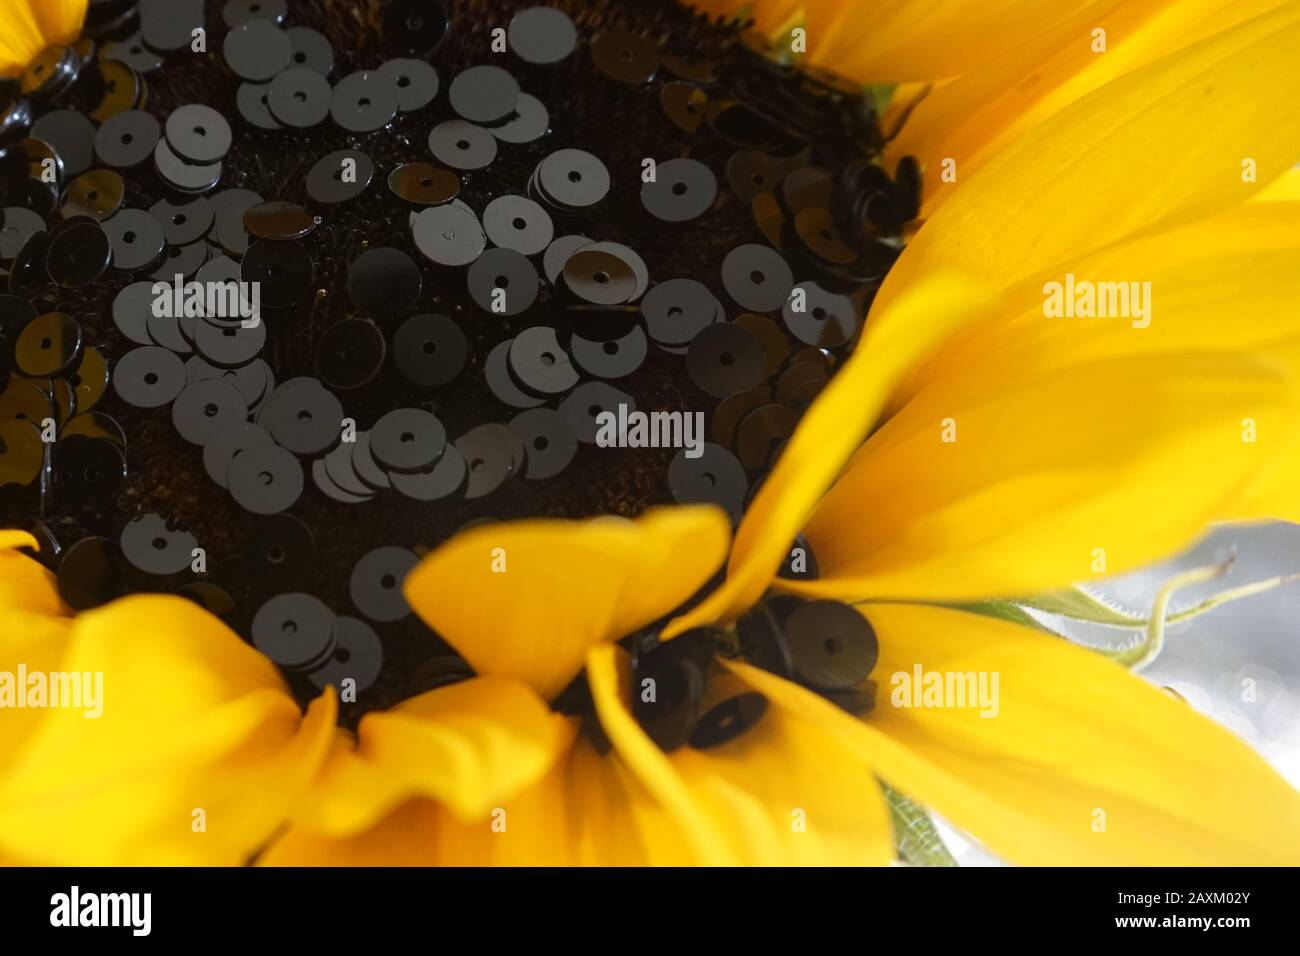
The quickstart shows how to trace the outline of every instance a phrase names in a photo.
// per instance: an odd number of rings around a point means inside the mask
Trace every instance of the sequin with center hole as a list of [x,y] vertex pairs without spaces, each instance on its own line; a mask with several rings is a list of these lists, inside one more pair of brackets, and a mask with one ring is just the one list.
[[520,314],[530,308],[537,299],[540,284],[535,267],[522,253],[507,248],[491,248],[484,251],[470,267],[467,273],[468,290],[476,305],[488,313],[511,316]]
[[408,549],[391,546],[382,546],[367,553],[355,565],[349,580],[349,593],[354,607],[369,620],[388,623],[399,620],[410,614],[411,610],[402,592],[402,585],[407,575],[419,562],[418,556]]
[[124,209],[103,223],[103,230],[108,237],[112,248],[112,263],[116,269],[126,272],[136,272],[146,269],[159,260],[165,249],[164,229],[155,217],[141,209]]
[[148,574],[163,576],[181,572],[189,568],[193,559],[193,551],[198,545],[198,541],[192,534],[172,527],[157,513],[145,513],[134,517],[123,527],[119,540],[120,552],[136,568]]
[[[356,692],[363,692],[372,686],[381,673],[384,660],[383,645],[373,628],[360,619],[348,616],[340,616],[335,619],[337,645],[332,655],[322,664],[310,671],[309,678],[314,686],[322,689],[329,685],[338,689],[348,686]],[[345,685],[344,681],[351,681],[351,685]]]
[[578,438],[566,417],[559,412],[548,408],[536,408],[522,411],[510,421],[509,427],[520,436],[526,449],[526,468],[524,475],[530,481],[545,480],[560,474],[571,463],[577,452]]
[[381,416],[370,429],[370,452],[377,463],[391,472],[413,472],[425,470],[433,466],[447,446],[447,434],[442,422],[432,412],[416,408],[397,408]]
[[184,162],[199,165],[216,163],[225,158],[232,144],[232,131],[225,117],[212,108],[202,104],[188,104],[175,109],[168,115],[164,128],[166,139],[173,152]]
[[304,486],[304,478],[302,466],[291,452],[276,445],[256,445],[246,449],[232,461],[227,473],[227,486],[234,500],[245,510],[258,515],[269,515],[284,511],[293,505],[300,497]]
[[434,387],[447,384],[458,376],[469,360],[469,341],[459,325],[445,315],[426,313],[413,316],[404,321],[394,334],[392,344],[395,363],[400,374],[410,383],[424,387]]
[[319,599],[306,593],[292,592],[273,597],[264,603],[255,614],[251,627],[253,644],[272,661],[288,670],[310,670],[327,660],[336,647],[335,614]]

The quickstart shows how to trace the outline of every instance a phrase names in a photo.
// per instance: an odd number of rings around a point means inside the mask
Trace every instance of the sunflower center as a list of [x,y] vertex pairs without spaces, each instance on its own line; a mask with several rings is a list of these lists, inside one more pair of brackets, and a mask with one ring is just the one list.
[[[36,529],[66,601],[80,610],[137,591],[174,591],[205,605],[280,664],[302,701],[346,679],[345,721],[470,673],[451,649],[408,611],[399,585],[421,555],[469,524],[534,516],[637,515],[656,503],[714,501],[737,520],[804,412],[847,353],[919,199],[912,165],[890,174],[875,162],[881,143],[869,105],[831,76],[779,63],[737,24],[718,24],[670,2],[561,2],[542,11],[489,2],[399,3],[358,23],[337,5],[295,2],[281,28],[304,27],[320,39],[300,47],[285,34],[280,69],[262,75],[281,50],[248,51],[238,24],[208,23],[210,54],[144,48],[120,26],[90,41],[40,60],[59,67],[58,88],[33,75],[26,130],[16,102],[3,107],[0,174],[9,290],[0,300],[2,523]],[[712,646],[712,638],[676,641],[661,665],[669,698],[692,698],[691,646]],[[737,705],[690,728],[746,725],[753,707]],[[52,446],[31,438],[46,417],[60,426]],[[50,156],[59,182],[41,180]]]

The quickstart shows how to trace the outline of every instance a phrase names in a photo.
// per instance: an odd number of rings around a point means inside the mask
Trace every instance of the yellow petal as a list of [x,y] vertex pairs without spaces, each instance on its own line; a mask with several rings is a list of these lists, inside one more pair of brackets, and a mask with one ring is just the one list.
[[738,616],[761,596],[817,502],[875,422],[896,384],[954,329],[966,324],[989,307],[989,299],[981,290],[953,275],[932,276],[896,304],[890,323],[869,324],[849,359],[810,407],[740,523],[725,582],[698,606],[671,622],[664,632],[668,638],[695,627]]
[[[1278,6],[1281,0],[1111,0],[1091,5],[995,59],[931,92],[910,114],[900,134],[889,144],[886,155],[890,169],[904,155],[916,156],[924,170],[922,218],[927,218],[988,159],[1029,129],[1112,80]],[[941,175],[945,159],[955,165],[956,181]]]
[[884,0],[868,5],[840,0],[805,0],[810,61],[867,83],[938,79],[961,73],[1021,42],[1081,8],[1101,5],[1085,0],[1058,0],[1047,5],[1036,0],[953,0],[939,4],[930,0]]
[[46,47],[53,44],[70,42],[79,36],[87,5],[87,0],[7,0],[0,9],[0,76],[16,76]]
[[600,757],[585,738],[578,741],[541,781],[505,800],[481,821],[464,822],[431,800],[415,798],[400,805],[372,827],[348,837],[333,837],[292,826],[259,861],[266,865],[614,866],[685,865],[692,861],[667,818],[615,755]]
[[304,718],[273,666],[214,617],[182,598],[138,595],[77,616],[61,667],[70,673],[102,675],[101,717],[85,717],[85,709],[48,709],[0,783],[0,845],[18,857],[60,865],[239,864],[252,854],[283,820],[326,756],[337,710],[332,692],[317,699]]
[[1300,73],[1291,66],[1300,41],[1300,6],[1292,3],[1118,78],[1031,129],[973,173],[921,228],[888,276],[872,308],[879,310],[921,276],[939,267],[954,268],[1004,285],[1139,231],[1191,220],[1248,198],[1259,186],[1242,180],[1242,159],[1253,159],[1260,183],[1283,173],[1300,154]]
[[1256,419],[1262,428],[1293,435],[1297,420],[1292,387],[1284,373],[1267,360],[1246,355],[1175,353],[1167,355],[1126,356],[1047,370],[970,366],[964,374],[935,381],[870,438],[819,506],[806,528],[823,576],[818,582],[779,582],[790,590],[855,599],[870,597],[956,600],[1032,594],[1140,566],[1180,550],[1200,534],[1221,503],[1260,466],[1259,447],[1243,441],[1242,420]]
[[[961,375],[976,367],[991,379],[1025,367],[1045,371],[1099,358],[1190,351],[1274,350],[1300,333],[1290,316],[1291,306],[1300,296],[1300,271],[1293,267],[1300,250],[1300,202],[1242,203],[1183,227],[1151,233],[1077,258],[1016,284],[1005,292],[997,310],[963,330],[912,371],[893,396],[894,411],[928,384]],[[1063,288],[1068,272],[1078,289],[1088,284],[1123,283],[1129,293],[1132,281],[1149,284],[1149,319],[1058,317],[1044,315],[1048,282]]]
[[567,750],[574,732],[569,720],[557,714],[525,684],[502,678],[482,677],[434,690],[403,702],[393,710],[370,713],[362,719],[355,742],[341,732],[319,780],[294,813],[294,823],[327,837],[350,837],[377,824],[388,813],[416,796],[438,800],[458,817],[470,822],[486,818],[493,807],[541,779]]
[[619,639],[668,614],[694,594],[720,566],[728,547],[729,527],[724,513],[710,506],[654,509],[635,521],[609,517],[579,522],[541,519],[482,526],[460,535],[428,556],[408,577],[403,589],[413,609],[456,648],[479,673],[520,679],[550,700],[580,672],[588,648],[597,643]]
[[[875,674],[882,691],[876,710],[865,720],[862,747],[884,779],[983,841],[993,852],[1013,862],[1030,865],[1295,865],[1300,859],[1300,796],[1239,738],[1119,666],[1070,643],[1004,622],[937,608],[871,605],[863,609],[879,634],[881,653]],[[895,706],[892,696],[919,665],[924,673],[998,675],[997,716],[984,718],[980,708]]]
[[617,753],[659,803],[659,809],[678,830],[697,863],[739,865],[883,865],[894,856],[888,813],[871,769],[835,729],[774,699],[759,723],[728,743],[701,751],[687,746],[668,754],[662,753],[640,728],[627,708],[627,688],[619,686],[622,666],[616,647],[604,645],[590,651],[588,677],[599,717]]
[[1251,197],[1251,201],[1268,202],[1300,202],[1300,167],[1293,167],[1275,179],[1258,193]]
[[9,610],[25,610],[37,614],[53,616],[69,616],[70,612],[58,596],[55,576],[30,556],[15,549],[28,548],[35,552],[39,546],[35,538],[25,531],[0,530],[0,615]]

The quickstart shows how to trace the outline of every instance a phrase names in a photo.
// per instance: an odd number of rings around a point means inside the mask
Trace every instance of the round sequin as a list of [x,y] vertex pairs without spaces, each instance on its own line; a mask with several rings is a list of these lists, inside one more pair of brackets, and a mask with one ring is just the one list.
[[255,204],[244,211],[243,219],[244,228],[253,236],[262,239],[287,240],[303,238],[315,230],[318,221],[297,203],[274,201]]
[[291,305],[309,291],[314,278],[314,264],[310,255],[300,241],[259,240],[248,247],[241,264],[241,281],[260,283],[260,293],[263,304],[275,307]]
[[143,408],[154,408],[171,402],[186,385],[186,373],[181,359],[170,350],[156,346],[146,346],[130,350],[114,364],[112,378],[113,386],[118,395],[130,405]]
[[243,217],[247,209],[262,202],[262,198],[258,194],[246,189],[236,188],[221,191],[212,196],[210,201],[214,211],[214,230],[216,240],[226,252],[235,255],[242,255],[248,250],[249,238],[244,228]]
[[521,390],[512,377],[509,370],[508,358],[513,339],[508,339],[498,344],[492,349],[484,363],[484,375],[493,394],[502,402],[512,407],[526,409],[536,407],[543,404],[543,400],[529,395]]
[[177,397],[172,406],[172,420],[179,436],[194,444],[205,445],[217,433],[228,427],[245,422],[248,414],[247,404],[239,391],[221,380],[211,379],[194,383],[186,387]]
[[160,222],[146,211],[138,209],[124,209],[103,223],[103,230],[111,244],[113,266],[119,270],[127,272],[135,272],[148,268],[163,255],[165,244],[164,229]]
[[605,379],[616,379],[630,374],[640,368],[648,353],[648,339],[643,329],[638,325],[624,336],[605,340],[591,340],[575,334],[570,338],[570,350],[576,365],[590,374]]
[[358,388],[373,380],[382,368],[387,348],[383,333],[374,323],[363,319],[352,318],[338,321],[323,333],[317,346],[316,367],[322,381],[329,386],[342,389]]
[[657,46],[653,39],[626,31],[615,30],[603,32],[591,44],[592,57],[598,69],[607,76],[619,82],[630,84],[643,84],[653,78],[658,66]]
[[227,474],[227,485],[236,502],[247,511],[261,515],[275,514],[292,506],[302,494],[304,479],[302,466],[290,451],[276,445],[256,445],[246,449],[231,461]]
[[649,290],[642,304],[642,310],[650,337],[662,344],[672,346],[686,345],[705,329],[720,319],[721,305],[708,287],[693,279],[672,279],[658,284]]
[[7,207],[0,211],[0,260],[10,260],[16,257],[33,235],[46,230],[45,221],[41,216],[28,209],[20,207]]
[[165,138],[158,140],[154,150],[154,163],[156,171],[168,183],[181,192],[193,193],[204,192],[214,187],[221,177],[222,164],[218,162],[207,164],[191,164],[185,162],[175,155]]
[[560,403],[559,410],[570,426],[579,441],[588,444],[595,444],[600,427],[598,421],[601,414],[612,413],[616,420],[622,417],[620,406],[627,413],[635,411],[637,403],[634,397],[604,382],[587,382],[579,385]]
[[447,316],[429,313],[412,316],[402,323],[393,336],[393,353],[399,373],[409,382],[424,387],[443,386],[453,380],[465,366],[469,357],[469,343],[464,333],[456,323]]
[[522,331],[513,341],[509,350],[509,367],[516,379],[532,392],[544,395],[556,395],[567,391],[577,384],[578,376],[567,354],[560,346],[554,328],[538,326]]
[[761,720],[767,709],[767,699],[758,693],[743,693],[725,700],[701,715],[692,732],[690,739],[691,747],[698,749],[707,749],[724,744],[739,737]]
[[120,175],[112,170],[93,169],[75,178],[68,186],[62,211],[63,217],[85,216],[100,221],[108,218],[118,211],[122,203],[125,187]]
[[424,58],[439,46],[449,27],[449,21],[443,3],[439,0],[391,0],[386,9],[383,22],[383,37],[390,53]]
[[400,250],[388,246],[368,250],[352,262],[348,272],[348,293],[353,303],[362,311],[377,316],[395,315],[408,310],[418,299],[423,285],[419,269],[411,257]]
[[[681,504],[713,503],[724,509],[734,520],[738,520],[744,505],[748,484],[743,466],[729,450],[707,441],[700,450],[681,448],[669,464],[668,483],[676,501]],[[698,453],[698,457],[689,457],[692,452]]]
[[73,178],[92,167],[96,129],[91,120],[75,110],[62,109],[43,113],[31,127],[31,137],[51,146],[61,159],[64,175]]
[[234,368],[248,363],[258,355],[265,344],[267,335],[266,324],[259,322],[255,325],[217,326],[204,321],[200,321],[195,324],[194,347],[206,360],[216,366],[224,368]]
[[221,488],[228,488],[228,472],[235,459],[249,448],[258,445],[272,445],[275,441],[263,427],[250,422],[239,422],[216,431],[204,445],[203,458],[205,470],[210,478]]
[[333,88],[329,111],[335,123],[344,129],[354,132],[371,132],[387,125],[397,113],[398,97],[396,88],[388,77],[376,71],[357,71],[341,79]]
[[60,597],[67,606],[75,611],[87,610],[112,601],[125,591],[118,547],[103,536],[91,536],[82,539],[70,546],[62,555],[57,574],[57,586]]
[[322,157],[312,167],[307,176],[307,190],[310,197],[317,202],[328,204],[343,202],[360,195],[367,187],[373,175],[373,163],[367,155],[355,150],[339,150]]
[[101,224],[88,218],[65,221],[49,233],[49,245],[46,251],[46,268],[51,279],[63,288],[76,288],[92,282],[99,278],[108,267],[112,259],[112,245]]
[[794,285],[793,273],[785,259],[775,250],[756,244],[745,244],[735,248],[724,258],[722,266],[722,281],[729,295],[743,308],[753,312],[770,312],[781,308],[785,303]]
[[390,471],[413,472],[426,469],[433,465],[446,447],[447,439],[445,428],[433,413],[417,408],[399,408],[384,414],[370,429],[370,451],[377,463]]
[[484,209],[482,223],[488,238],[498,246],[527,255],[531,255],[542,252],[551,242],[554,230],[551,218],[539,204],[522,196],[505,195],[496,198]]
[[245,22],[255,19],[267,20],[275,25],[283,22],[287,13],[287,0],[227,0],[223,7],[222,17],[227,27],[234,28]]
[[878,642],[873,628],[863,615],[851,606],[834,601],[820,600],[799,604],[784,621],[784,631],[791,655],[795,674],[801,681],[820,689],[841,690],[855,686],[870,674],[878,659]]
[[397,58],[386,62],[377,69],[379,73],[389,78],[397,92],[399,112],[407,112],[420,109],[432,102],[439,89],[439,77],[433,66],[421,60],[406,58]]
[[271,82],[267,97],[267,104],[271,113],[280,124],[296,128],[307,128],[315,126],[324,120],[330,111],[332,99],[332,89],[328,80],[319,73],[306,67],[292,67],[278,74]]
[[465,494],[466,500],[476,500],[495,492],[510,478],[514,471],[514,455],[510,444],[494,430],[482,426],[469,430],[454,443],[466,462],[467,479]]
[[164,129],[167,140],[174,153],[185,162],[201,165],[215,163],[223,159],[229,150],[232,142],[231,128],[225,118],[213,108],[200,104],[188,104],[173,110],[167,118]]
[[716,398],[723,398],[734,392],[753,388],[761,381],[765,358],[761,347],[751,333],[743,327],[728,323],[716,323],[701,331],[692,341],[687,354],[687,369],[693,380],[702,389]]
[[389,476],[391,487],[410,499],[425,502],[439,500],[452,496],[462,489],[465,483],[467,468],[463,457],[454,445],[448,445],[436,464],[430,469],[409,473],[394,472]]
[[[339,689],[349,686],[358,693],[372,686],[381,673],[384,658],[382,642],[373,629],[363,621],[350,616],[338,616],[334,623],[337,645],[327,661],[310,672],[309,679],[316,688],[332,686]],[[348,686],[344,681],[352,681]]]
[[244,82],[236,90],[236,104],[241,116],[249,123],[255,127],[266,130],[277,130],[283,127],[270,111],[269,102],[270,83],[258,83]]
[[33,378],[42,378],[57,375],[72,366],[79,359],[82,340],[82,331],[80,325],[71,315],[60,312],[48,312],[33,319],[23,328],[14,345],[14,360],[18,369],[23,375]]
[[278,26],[265,20],[250,19],[230,30],[223,43],[223,55],[226,63],[235,74],[248,81],[261,82],[269,80],[288,66],[292,51],[289,37]]
[[177,246],[190,244],[204,237],[212,227],[215,219],[215,211],[210,200],[204,197],[199,197],[188,202],[175,204],[166,199],[160,200],[150,207],[149,212],[163,226],[164,238],[169,245]]
[[587,151],[571,148],[558,150],[544,159],[537,168],[537,181],[548,197],[560,205],[575,208],[585,208],[600,202],[609,192],[611,181],[609,171],[601,160]]
[[481,169],[491,164],[497,153],[497,140],[492,134],[480,127],[462,120],[450,120],[439,124],[430,131],[428,138],[429,149],[438,160],[455,169],[466,170]]
[[486,245],[486,237],[476,216],[466,208],[452,204],[424,209],[414,217],[412,226],[413,238],[421,253],[433,262],[447,266],[465,266],[477,259],[483,252]]
[[530,480],[545,480],[559,474],[570,464],[577,452],[578,439],[565,415],[552,409],[534,408],[522,412],[510,421],[510,428],[522,438],[526,451],[526,464],[525,477]]
[[44,445],[40,431],[35,422],[15,419],[10,421],[0,422],[0,487],[12,484],[22,486],[30,485],[40,473],[44,460]]
[[297,378],[281,384],[261,408],[258,415],[258,423],[267,428],[280,446],[300,455],[312,455],[319,454],[334,446],[340,440],[343,421],[343,409],[338,399],[315,379]]
[[467,274],[467,282],[471,296],[479,307],[492,314],[517,315],[527,310],[536,301],[540,283],[534,266],[523,254],[508,248],[492,248],[485,251],[470,267]]
[[504,123],[491,127],[489,131],[500,141],[515,144],[531,143],[543,136],[550,129],[550,115],[545,105],[537,98],[527,93],[521,93],[516,103],[514,115]]
[[147,332],[147,321],[152,312],[152,305],[154,301],[153,282],[143,281],[131,284],[120,291],[115,298],[112,309],[114,323],[120,332],[131,341],[141,345],[150,345],[154,344]]
[[402,585],[407,575],[419,562],[418,555],[407,549],[385,545],[371,551],[361,558],[354,567],[349,582],[349,593],[354,607],[369,620],[388,622],[399,620],[410,613],[410,608],[402,592]]
[[514,15],[510,22],[507,32],[510,48],[522,59],[530,63],[546,65],[559,62],[573,52],[577,44],[577,30],[569,16],[561,10],[539,6],[526,9]]
[[317,31],[306,27],[294,27],[286,30],[291,46],[290,61],[292,65],[313,70],[322,76],[327,77],[333,72],[334,62],[334,52],[328,39]]
[[686,158],[677,158],[658,164],[655,180],[641,184],[641,201],[646,210],[658,219],[669,222],[683,222],[695,219],[711,207],[717,197],[717,181],[711,170],[701,162]]
[[494,66],[473,66],[459,73],[450,84],[448,94],[450,104],[458,115],[473,123],[493,123],[506,118],[513,111],[520,92],[518,83],[512,75],[502,68]]
[[460,189],[460,179],[454,172],[430,163],[408,163],[393,170],[388,177],[389,188],[394,194],[407,201],[419,205],[439,205],[449,202],[456,197]]
[[169,526],[166,520],[157,514],[148,513],[135,516],[124,526],[118,541],[123,555],[134,567],[148,574],[167,575],[179,573],[189,568],[193,559],[193,551],[198,545],[196,538],[191,534]]
[[323,602],[311,595],[298,591],[274,596],[260,607],[252,620],[251,628],[253,644],[275,663],[290,670],[312,669],[327,661],[336,648],[335,615]]
[[835,348],[848,342],[857,331],[857,315],[852,300],[846,296],[829,292],[815,282],[809,281],[795,285],[795,292],[783,306],[782,313],[787,329],[801,342],[823,348]]
[[94,143],[95,152],[104,164],[122,170],[137,165],[150,157],[161,135],[161,127],[157,119],[150,114],[140,110],[128,110],[116,114],[105,121],[95,134]]

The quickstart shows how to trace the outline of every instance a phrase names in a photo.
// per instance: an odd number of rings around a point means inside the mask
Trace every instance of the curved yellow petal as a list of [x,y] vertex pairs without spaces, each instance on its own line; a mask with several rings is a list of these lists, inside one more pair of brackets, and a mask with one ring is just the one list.
[[589,646],[619,639],[673,611],[704,585],[721,564],[729,544],[729,526],[724,513],[710,505],[653,509],[634,522],[609,516],[586,521],[531,520],[482,526],[463,533],[428,556],[408,577],[403,590],[416,613],[451,643],[479,673],[520,679],[550,700],[580,672]]
[[279,826],[326,756],[337,711],[332,692],[316,700],[304,718],[272,664],[214,617],[183,598],[138,595],[77,616],[60,669],[83,678],[99,705],[48,709],[0,781],[0,846],[17,857],[60,865],[206,864],[231,865],[243,863]]
[[345,837],[333,837],[293,826],[258,861],[265,865],[615,866],[685,865],[693,861],[670,822],[616,755],[599,756],[585,738],[578,741],[541,781],[505,800],[483,819],[466,823],[430,799],[416,798],[402,803],[367,830]]
[[[923,169],[922,218],[927,218],[989,158],[1037,124],[1114,79],[1278,6],[1283,0],[1110,0],[1090,6],[988,63],[931,92],[909,115],[906,124],[885,151],[890,169],[904,155],[916,156]],[[945,160],[956,177],[943,175]]]
[[39,548],[36,539],[26,531],[0,530],[0,614],[18,610],[28,611],[34,614],[65,617],[71,614],[59,597],[54,575],[30,556],[16,549],[29,548],[34,552]]
[[1294,166],[1283,174],[1275,179],[1251,198],[1251,202],[1300,202],[1300,166]]
[[895,857],[888,815],[872,770],[835,730],[774,699],[760,722],[732,741],[703,751],[686,746],[670,754],[663,754],[638,726],[628,709],[618,648],[606,645],[591,649],[587,675],[600,720],[616,752],[658,802],[660,811],[679,829],[696,862],[733,865],[884,865]]
[[1208,353],[1121,356],[1049,370],[973,365],[962,375],[936,380],[870,438],[817,508],[806,529],[822,573],[819,581],[778,583],[788,589],[855,600],[867,597],[954,600],[1030,594],[1130,569],[1177,552],[1201,533],[1220,505],[1258,469],[1265,452],[1247,441],[1242,421],[1253,418],[1262,430],[1290,436],[1298,428],[1293,386],[1282,370],[1261,357]]
[[57,43],[66,43],[76,39],[80,32],[88,0],[7,0],[0,9],[0,76],[17,76],[45,47]]
[[[1239,738],[1121,667],[1075,645],[1005,622],[936,607],[870,605],[863,609],[879,635],[881,652],[875,675],[882,691],[875,711],[863,722],[862,747],[884,779],[983,841],[996,855],[1029,865],[1225,865],[1296,864],[1300,859],[1300,796]],[[998,675],[996,708],[902,706],[914,701],[900,674],[914,680],[918,665],[924,674],[977,674]]]
[[[1078,255],[1136,233],[1191,220],[1248,198],[1265,182],[1287,170],[1300,154],[1300,71],[1293,69],[1294,50],[1300,45],[1300,4],[1290,3],[1116,79],[1036,125],[975,171],[920,229],[889,274],[873,306],[877,312],[921,276],[939,268],[952,268],[1005,285]],[[1243,174],[1243,160],[1254,162],[1258,183]]]
[[866,83],[940,79],[962,73],[1081,9],[1099,5],[1093,0],[1058,0],[1049,4],[1033,0],[952,0],[940,3],[929,0],[884,0],[869,4],[832,0],[805,0],[810,61]]
[[[1024,367],[1043,371],[1107,357],[1190,351],[1274,350],[1300,334],[1290,312],[1300,293],[1300,271],[1293,266],[1300,253],[1300,202],[1242,203],[1188,225],[1144,235],[1070,260],[1007,289],[996,311],[964,329],[911,372],[895,393],[893,409],[899,408],[929,384],[962,375],[976,366],[992,379]],[[1144,318],[1047,316],[1044,311],[1049,282],[1063,292],[1068,273],[1077,289],[1121,282],[1132,303],[1132,281],[1147,284],[1149,305]]]
[[725,582],[699,605],[671,622],[664,632],[669,638],[693,627],[739,616],[761,596],[816,504],[877,419],[896,384],[949,334],[989,308],[990,298],[981,290],[957,276],[940,275],[930,277],[896,303],[889,323],[869,323],[848,360],[810,407],[747,511],[738,530]]
[[355,740],[341,732],[316,784],[300,802],[292,818],[296,826],[328,838],[347,838],[375,826],[386,815],[417,796],[436,800],[461,819],[474,822],[487,817],[492,807],[537,782],[559,760],[572,741],[571,721],[556,713],[525,684],[503,678],[481,677],[424,693],[388,711],[370,713],[362,719]]

